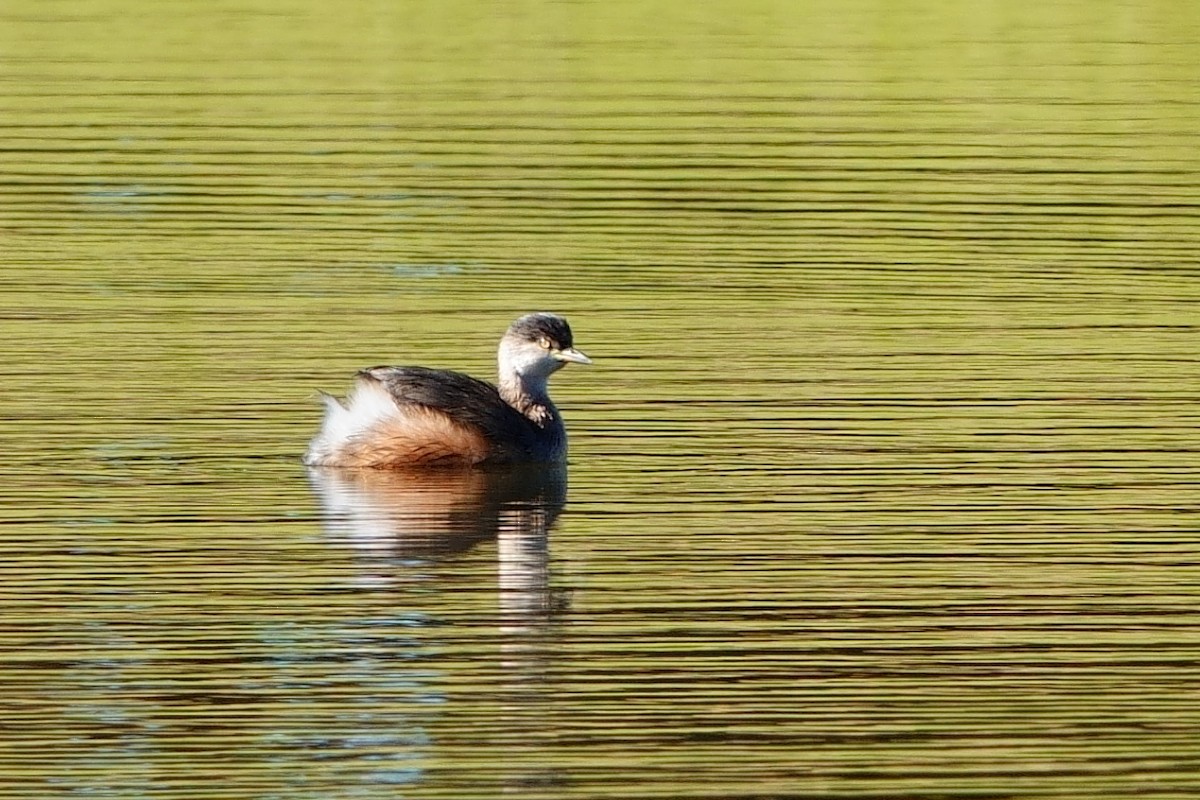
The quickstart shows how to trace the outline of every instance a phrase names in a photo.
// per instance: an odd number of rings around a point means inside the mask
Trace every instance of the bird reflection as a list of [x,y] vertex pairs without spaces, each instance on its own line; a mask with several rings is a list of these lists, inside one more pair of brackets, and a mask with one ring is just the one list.
[[477,469],[406,471],[365,469],[309,468],[309,477],[323,507],[324,531],[332,541],[350,546],[373,567],[358,574],[362,585],[386,585],[399,579],[396,567],[446,558],[497,539],[500,611],[505,622],[549,616],[559,604],[549,596],[548,533],[565,505],[567,486],[566,466],[537,465],[490,470]]
[[[393,591],[420,586],[408,599],[436,602],[429,593],[441,577],[455,574],[453,568],[444,572],[436,566],[485,543],[496,540],[497,640],[485,635],[480,641],[498,644],[498,673],[496,722],[506,740],[529,742],[545,735],[548,719],[553,717],[554,692],[550,682],[562,615],[568,606],[568,591],[550,588],[549,532],[565,505],[567,489],[566,467],[539,465],[490,470],[430,470],[415,472],[367,469],[310,468],[309,477],[323,507],[324,532],[332,543],[348,547],[356,554],[355,582],[363,589]],[[554,770],[524,766],[504,776],[505,791],[522,791],[534,785],[544,789],[566,780]],[[388,668],[406,661],[397,658]]]

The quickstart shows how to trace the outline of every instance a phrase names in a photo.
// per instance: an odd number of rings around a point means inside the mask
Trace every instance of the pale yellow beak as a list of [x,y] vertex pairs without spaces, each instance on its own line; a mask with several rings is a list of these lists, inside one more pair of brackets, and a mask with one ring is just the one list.
[[574,348],[567,348],[562,350],[558,350],[551,353],[552,357],[559,361],[583,364],[593,364],[592,360],[584,354]]

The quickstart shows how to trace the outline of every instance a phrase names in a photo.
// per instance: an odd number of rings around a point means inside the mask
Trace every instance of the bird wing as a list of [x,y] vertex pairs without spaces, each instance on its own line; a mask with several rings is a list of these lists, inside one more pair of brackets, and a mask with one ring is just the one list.
[[492,444],[497,457],[525,455],[534,445],[533,424],[503,400],[495,386],[459,372],[418,367],[376,367],[360,371],[359,380],[375,381],[382,386],[400,407],[415,406],[445,414],[455,423],[478,431]]

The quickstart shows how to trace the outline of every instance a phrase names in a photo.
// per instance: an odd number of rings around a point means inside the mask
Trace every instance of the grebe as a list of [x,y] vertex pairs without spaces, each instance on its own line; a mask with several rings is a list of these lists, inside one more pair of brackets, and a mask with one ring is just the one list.
[[311,443],[303,463],[312,466],[400,468],[415,466],[442,466],[565,461],[567,445],[564,424],[546,389],[549,376],[568,363],[590,364],[592,360],[574,348],[571,330],[565,318],[549,313],[534,313],[517,318],[502,337],[498,351],[499,387],[457,372],[416,367],[375,367],[358,372],[356,386],[344,403],[322,392],[327,411],[320,430]]

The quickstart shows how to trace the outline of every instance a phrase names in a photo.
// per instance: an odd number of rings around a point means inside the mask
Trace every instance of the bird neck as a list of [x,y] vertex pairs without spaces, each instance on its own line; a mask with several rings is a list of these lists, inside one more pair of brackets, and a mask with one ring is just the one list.
[[557,409],[549,398],[546,378],[537,378],[519,373],[514,370],[502,370],[499,377],[499,391],[503,400],[540,427],[545,427],[558,418]]

